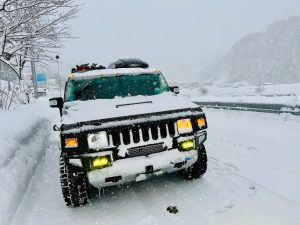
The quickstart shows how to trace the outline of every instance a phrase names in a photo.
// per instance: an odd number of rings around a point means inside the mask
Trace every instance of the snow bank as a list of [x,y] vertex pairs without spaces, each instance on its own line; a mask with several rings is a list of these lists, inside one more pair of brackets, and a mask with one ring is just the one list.
[[220,102],[228,102],[251,103],[281,104],[292,105],[290,106],[300,105],[300,83],[291,84],[269,85],[255,86],[251,86],[239,83],[232,85],[223,86],[217,85],[209,85],[198,83],[187,83],[185,84],[178,84],[181,88],[180,93],[184,96],[189,98],[193,101]]
[[0,189],[0,225],[4,225],[9,224],[25,193],[36,168],[41,160],[48,142],[47,137],[49,133],[49,120],[47,117],[35,114],[36,108],[40,108],[40,104],[34,105],[26,106],[17,111],[0,111],[0,178],[1,182]]
[[41,120],[36,118],[29,113],[20,111],[16,112],[6,111],[0,111],[0,121],[1,125],[0,134],[0,143],[1,141],[0,150],[0,168],[1,168],[13,158],[16,153],[26,142],[30,141],[30,138],[36,134],[40,125]]

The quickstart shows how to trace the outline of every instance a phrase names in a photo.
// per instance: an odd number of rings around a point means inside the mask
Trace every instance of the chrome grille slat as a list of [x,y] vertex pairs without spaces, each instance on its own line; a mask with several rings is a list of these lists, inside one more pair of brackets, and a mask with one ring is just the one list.
[[142,141],[144,141],[142,131],[143,130],[139,128],[138,130],[139,132],[139,139],[140,143]]
[[176,130],[177,124],[175,121],[174,124],[173,123],[175,133],[174,136],[178,136],[179,135],[177,129]]
[[161,131],[160,126],[157,126],[158,138],[163,138],[161,134]]
[[120,145],[124,145],[123,136],[122,132],[119,132],[120,140]]
[[[131,155],[145,155],[152,154],[156,152],[160,152],[164,150],[164,146],[167,149],[172,147],[172,138],[177,135],[176,122],[172,121],[167,122],[158,122],[155,124],[144,124],[128,127],[129,128],[123,127],[117,128],[110,130],[109,135],[110,139],[110,143],[112,143],[112,147],[116,147],[123,152],[127,149],[126,151],[128,152],[126,157],[134,157]],[[157,146],[155,147],[147,148],[147,146]],[[137,151],[142,151],[139,153],[135,152]]]
[[166,138],[171,137],[171,136],[169,132],[169,127],[167,123],[166,126],[166,136],[167,134]]
[[132,129],[130,129],[129,134],[129,143],[134,143],[133,137],[133,133]]
[[110,133],[108,137],[109,137],[109,147],[112,147],[113,145],[113,137]]

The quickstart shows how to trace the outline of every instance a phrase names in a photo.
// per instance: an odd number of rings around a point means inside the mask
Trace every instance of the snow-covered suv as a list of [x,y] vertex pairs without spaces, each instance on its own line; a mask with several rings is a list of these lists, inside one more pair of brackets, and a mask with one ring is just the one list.
[[199,107],[186,99],[178,96],[178,87],[170,87],[159,69],[150,69],[144,64],[135,63],[131,60],[121,60],[122,65],[117,63],[110,65],[109,69],[92,70],[80,73],[72,73],[66,83],[64,99],[60,98],[50,98],[50,106],[59,108],[61,113],[61,127],[54,125],[54,130],[60,131],[61,147],[60,167],[62,192],[67,205],[75,207],[86,204],[90,197],[90,190],[109,186],[122,184],[129,181],[140,181],[150,176],[179,171],[188,179],[198,178],[206,172],[207,166],[207,157],[204,145],[207,135],[206,131],[207,125],[205,115]]

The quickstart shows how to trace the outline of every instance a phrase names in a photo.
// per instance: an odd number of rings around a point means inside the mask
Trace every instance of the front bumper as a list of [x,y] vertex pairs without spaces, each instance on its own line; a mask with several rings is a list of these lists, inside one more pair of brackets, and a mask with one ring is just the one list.
[[143,180],[152,175],[159,175],[165,173],[169,173],[173,172],[190,167],[195,163],[198,157],[198,153],[197,150],[194,150],[186,152],[180,152],[177,148],[172,150],[166,151],[159,153],[146,156],[131,158],[115,161],[111,167],[91,171],[87,173],[89,182],[93,186],[98,188],[122,184],[126,182]]
[[[91,158],[111,154],[111,158],[113,156],[111,151],[92,153],[74,156],[67,156],[67,162],[73,166],[86,171],[89,183],[93,186],[98,188],[122,184],[126,182],[144,180],[151,176],[166,173],[170,173],[190,167],[198,160],[198,150],[180,151],[176,148],[161,152],[144,156],[120,159],[120,160],[113,161],[110,167],[94,170],[86,170],[86,167],[82,163],[85,158]],[[202,145],[205,141],[207,136],[205,131],[194,136],[196,141],[196,146]],[[187,137],[179,137],[176,141],[184,141],[193,138],[193,136]]]

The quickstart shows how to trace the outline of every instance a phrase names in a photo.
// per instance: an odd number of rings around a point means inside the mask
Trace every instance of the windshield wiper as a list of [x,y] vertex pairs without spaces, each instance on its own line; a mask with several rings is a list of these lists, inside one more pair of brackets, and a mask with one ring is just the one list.
[[83,96],[82,96],[85,91],[92,86],[90,85],[92,84],[88,83],[77,93],[76,94],[76,100],[80,99],[81,101],[82,99]]
[[147,102],[140,102],[134,103],[122,104],[116,105],[116,109],[117,108],[124,106],[127,106],[141,104],[151,104],[154,102],[150,101],[145,101]]

